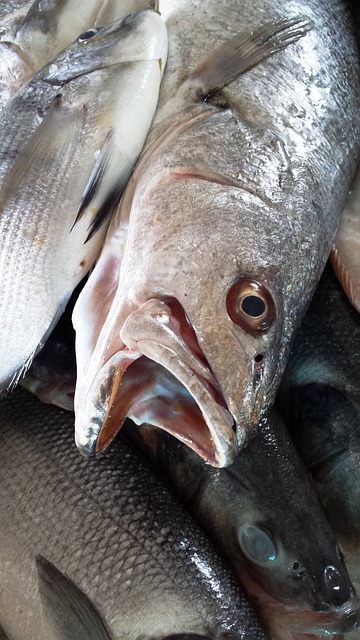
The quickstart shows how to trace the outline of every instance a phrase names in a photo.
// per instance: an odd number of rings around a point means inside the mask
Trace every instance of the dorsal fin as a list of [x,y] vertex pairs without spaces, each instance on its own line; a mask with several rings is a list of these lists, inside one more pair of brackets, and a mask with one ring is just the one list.
[[10,638],[5,632],[1,625],[0,626],[0,640],[10,640]]
[[196,82],[204,97],[219,90],[253,67],[300,39],[312,28],[312,24],[306,17],[299,16],[268,23],[252,31],[241,32],[220,46],[201,63],[188,78],[191,83]]
[[76,586],[74,582],[65,575],[43,556],[37,555],[36,561],[39,589],[44,608],[54,628],[55,636],[58,640],[101,640],[111,640],[111,636],[99,612],[87,596]]

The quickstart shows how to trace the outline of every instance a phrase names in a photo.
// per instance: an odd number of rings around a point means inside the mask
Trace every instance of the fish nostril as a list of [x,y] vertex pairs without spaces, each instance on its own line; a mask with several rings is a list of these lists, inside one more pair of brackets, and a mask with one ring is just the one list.
[[301,566],[301,565],[298,561],[294,561],[292,569],[296,577],[302,577],[304,576],[306,572],[305,568]]

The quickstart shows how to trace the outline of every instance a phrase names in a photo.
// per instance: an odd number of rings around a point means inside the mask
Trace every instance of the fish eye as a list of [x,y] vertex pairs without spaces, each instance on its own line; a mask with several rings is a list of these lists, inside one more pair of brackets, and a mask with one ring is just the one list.
[[93,37],[98,31],[98,29],[96,28],[92,28],[88,30],[80,35],[77,40],[80,43],[84,42],[89,39]]
[[252,524],[247,523],[240,526],[238,530],[238,539],[241,549],[247,558],[256,564],[263,566],[267,566],[275,560],[277,555],[276,547],[271,535],[262,528]]
[[260,333],[266,331],[271,325],[275,318],[275,305],[272,296],[266,287],[260,281],[247,278],[243,278],[233,284],[228,293],[227,298],[227,311],[229,316],[234,323],[240,326],[245,330],[251,333]]

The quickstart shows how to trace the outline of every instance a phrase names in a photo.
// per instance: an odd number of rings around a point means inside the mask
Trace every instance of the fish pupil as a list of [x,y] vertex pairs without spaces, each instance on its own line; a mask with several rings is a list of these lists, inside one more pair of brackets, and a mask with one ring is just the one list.
[[81,42],[87,40],[92,37],[97,33],[97,29],[89,29],[89,30],[83,33],[78,37],[78,41]]
[[244,313],[251,317],[257,318],[263,315],[266,309],[265,303],[264,303],[263,299],[258,296],[253,295],[249,295],[242,300],[241,307]]
[[270,536],[262,529],[254,525],[247,523],[239,527],[238,534],[238,538],[241,549],[248,558],[257,564],[262,565],[266,565],[272,562],[276,559],[276,550],[275,545]]

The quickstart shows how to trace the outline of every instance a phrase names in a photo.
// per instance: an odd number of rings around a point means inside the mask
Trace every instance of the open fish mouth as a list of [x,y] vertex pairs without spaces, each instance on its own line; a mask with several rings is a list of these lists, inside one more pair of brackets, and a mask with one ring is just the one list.
[[357,596],[351,599],[340,607],[334,608],[329,611],[320,612],[312,611],[300,611],[284,609],[284,617],[290,629],[296,632],[321,635],[328,635],[343,634],[357,629],[360,623],[360,602]]
[[109,358],[95,377],[86,395],[85,402],[78,402],[76,406],[77,420],[76,441],[80,451],[87,455],[95,455],[104,451],[116,435],[127,417],[131,418],[137,424],[147,423],[163,429],[185,443],[211,465],[221,467],[230,464],[235,458],[237,451],[236,424],[228,409],[219,385],[200,347],[194,331],[190,325],[178,300],[171,298],[165,300],[151,299],[129,314],[121,328],[120,337],[124,347]]
[[278,640],[284,640],[289,637],[289,631],[293,634],[301,634],[302,638],[306,633],[310,636],[332,636],[345,634],[359,628],[360,624],[360,600],[357,595],[353,595],[345,602],[337,607],[324,603],[324,610],[313,609],[290,604],[286,604],[276,599],[256,580],[247,573],[241,577],[243,585],[260,610],[261,617],[266,621],[271,636]]

